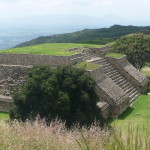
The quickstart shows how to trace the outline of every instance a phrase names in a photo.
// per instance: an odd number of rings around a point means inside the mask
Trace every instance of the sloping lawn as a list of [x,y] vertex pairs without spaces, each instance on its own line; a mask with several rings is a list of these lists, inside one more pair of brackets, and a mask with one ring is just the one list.
[[89,47],[102,47],[102,45],[85,44],[81,44],[67,43],[52,43],[50,44],[43,44],[32,46],[25,47],[15,48],[5,50],[1,50],[0,53],[20,53],[37,54],[44,54],[55,55],[59,55],[66,56],[75,54],[75,52],[64,51],[71,48],[84,46]]
[[133,104],[133,105],[126,110],[117,120],[115,120],[110,124],[114,126],[118,126],[126,130],[127,129],[129,125],[139,126],[148,128],[150,132],[150,95],[141,95]]

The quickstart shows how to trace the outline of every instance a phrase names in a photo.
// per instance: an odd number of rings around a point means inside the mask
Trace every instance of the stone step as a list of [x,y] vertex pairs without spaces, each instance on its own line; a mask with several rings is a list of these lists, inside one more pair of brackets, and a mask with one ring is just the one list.
[[132,99],[138,92],[135,90],[134,90],[129,94]]
[[114,73],[107,72],[106,74],[108,74],[106,75],[113,79],[121,77],[120,76],[120,74],[116,73],[112,72]]
[[112,64],[107,63],[103,63],[104,66],[109,68],[114,66],[110,65]]
[[110,66],[105,66],[103,67],[107,70],[113,70],[111,69],[116,70],[114,67]]
[[119,75],[121,74],[117,74],[113,76],[109,75],[112,79],[117,79],[121,77],[123,77]]
[[115,69],[113,68],[108,69],[104,67],[105,72],[115,71]]
[[82,61],[83,57],[84,56],[79,56],[81,57],[77,57],[70,60],[73,61],[81,59]]
[[125,88],[124,87],[124,92],[125,90],[127,94],[128,93],[133,89],[133,86],[131,84]]
[[119,74],[117,78],[116,76],[112,78],[115,82],[120,81],[118,80],[125,79],[121,76]]
[[85,61],[87,62],[94,63],[97,64],[95,63],[101,59],[102,58],[98,57],[94,57],[95,58]]
[[124,84],[128,83],[128,82],[125,78],[124,80],[122,83],[120,83],[121,88]]
[[100,59],[95,61],[94,63],[102,63],[106,60],[103,60],[101,57]]
[[118,75],[118,72],[116,70],[115,72],[109,73],[108,76],[111,77]]
[[118,81],[115,82],[120,85],[120,86],[126,82],[126,80],[124,79],[122,79]]
[[128,82],[122,86],[122,89],[125,91],[131,87],[131,84]]
[[135,88],[132,87],[130,90],[129,92],[128,90],[128,94],[131,95],[135,92],[136,92]]
[[84,55],[85,54],[82,55],[84,58],[91,57],[91,54],[86,54]]
[[140,94],[138,93],[133,97],[131,98],[130,103],[131,104],[137,99]]
[[118,74],[118,71],[115,70],[111,72],[107,72],[106,74],[109,75],[116,73]]
[[103,60],[102,63],[105,64],[111,64],[107,61]]

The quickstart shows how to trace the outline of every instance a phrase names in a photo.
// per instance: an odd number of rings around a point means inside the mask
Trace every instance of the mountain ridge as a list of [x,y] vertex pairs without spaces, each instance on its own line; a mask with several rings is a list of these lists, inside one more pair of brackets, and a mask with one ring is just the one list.
[[150,30],[150,26],[134,26],[130,25],[128,26],[114,25],[108,28],[90,29],[86,29],[79,31],[70,33],[60,34],[53,35],[49,36],[41,36],[37,38],[30,41],[25,42],[20,44],[14,47],[17,47],[30,46],[35,45],[49,43],[84,43],[84,41],[95,40],[99,39],[104,38],[116,39],[122,36],[133,33],[148,31],[149,34]]

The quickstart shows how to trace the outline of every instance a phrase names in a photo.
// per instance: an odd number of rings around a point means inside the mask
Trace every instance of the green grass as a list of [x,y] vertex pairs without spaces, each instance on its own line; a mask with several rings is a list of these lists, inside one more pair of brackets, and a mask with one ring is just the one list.
[[98,45],[86,44],[81,44],[65,43],[52,43],[50,44],[43,44],[32,46],[25,47],[15,48],[4,50],[0,51],[0,53],[18,53],[35,54],[44,54],[55,55],[59,55],[66,56],[75,54],[75,52],[64,51],[71,48],[84,46],[89,47],[102,47],[102,45]]
[[150,67],[150,63],[146,63],[147,66]]
[[124,56],[125,56],[125,55],[118,53],[108,53],[104,56],[109,57],[116,58],[120,58]]
[[142,73],[143,73],[148,77],[150,77],[150,71],[146,70],[143,70]]
[[141,95],[133,104],[133,105],[126,110],[118,119],[111,122],[111,125],[115,126],[119,127],[118,126],[122,128],[126,133],[126,129],[127,130],[129,125],[140,126],[140,127],[144,127],[148,129],[150,132],[150,95]]
[[102,67],[100,65],[92,63],[84,62],[80,62],[75,65],[75,66],[79,68],[82,68],[86,70],[92,70]]
[[[133,104],[133,105],[126,110],[118,119],[113,121],[111,120],[109,120],[113,126],[118,126],[122,128],[126,131],[129,125],[142,126],[143,126],[149,130],[150,132],[150,95],[144,94],[142,94]],[[146,67],[145,66],[142,70],[143,73],[149,77],[150,77],[150,70],[145,71],[144,69],[149,69]],[[147,93],[150,93],[150,88],[149,86]]]
[[0,112],[0,120],[8,120],[9,118],[9,114],[8,113],[4,113]]
[[142,68],[141,72],[146,75],[146,76],[150,78],[150,67],[148,66],[144,66],[146,67]]

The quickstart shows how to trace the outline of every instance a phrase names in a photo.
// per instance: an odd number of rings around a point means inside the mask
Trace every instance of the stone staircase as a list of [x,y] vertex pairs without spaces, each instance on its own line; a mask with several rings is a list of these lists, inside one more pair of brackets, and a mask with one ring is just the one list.
[[100,57],[100,58],[94,61],[90,61],[93,63],[102,65],[104,70],[104,73],[109,77],[117,84],[127,93],[129,94],[130,99],[130,103],[132,103],[140,94],[132,84],[122,76],[114,66],[109,62],[108,61],[106,58],[102,57]]
[[95,54],[89,53],[90,52],[85,52],[83,53],[82,54],[82,60],[84,61],[93,63],[98,64],[102,66],[103,66],[104,72],[107,76],[111,78],[115,83],[119,85],[119,87],[123,89],[125,92],[129,94],[130,99],[130,103],[132,103],[140,94],[132,84],[118,72],[118,70],[104,57],[99,57]]

